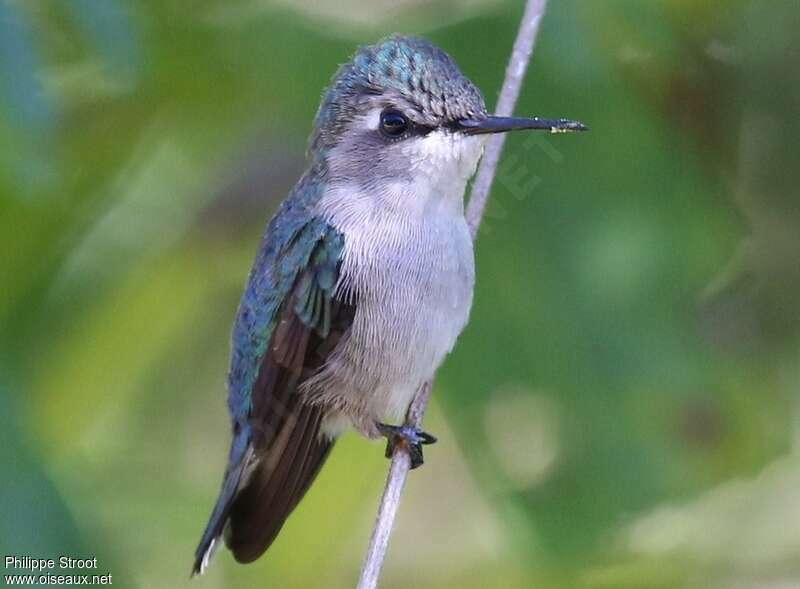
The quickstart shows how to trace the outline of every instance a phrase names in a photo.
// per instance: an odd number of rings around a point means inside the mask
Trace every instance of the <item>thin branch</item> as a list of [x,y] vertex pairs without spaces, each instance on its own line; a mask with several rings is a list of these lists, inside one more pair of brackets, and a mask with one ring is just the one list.
[[[398,444],[393,455],[387,480],[358,584],[358,589],[376,589],[387,550],[390,536],[411,463],[408,451]],[[528,0],[507,68],[504,82],[499,96],[495,114],[509,117],[513,112],[535,43],[540,23],[548,0]],[[466,217],[473,240],[476,238],[504,142],[505,136],[501,133],[492,136],[487,142],[472,190],[466,213]],[[409,408],[406,418],[406,423],[416,428],[420,427],[432,391],[432,383],[426,383],[416,395]]]
[[[357,589],[375,589],[377,586],[401,496],[410,468],[411,462],[409,453],[398,445],[392,459],[386,484],[381,501]],[[406,423],[419,427],[430,396],[432,387],[431,383],[425,383],[412,402],[407,414]]]
[[[532,53],[541,20],[548,0],[528,0],[507,68],[504,82],[497,103],[495,114],[499,116],[511,116],[513,112]],[[486,144],[484,152],[473,186],[466,214],[467,221],[474,241],[482,219],[506,136],[503,132],[491,136]]]

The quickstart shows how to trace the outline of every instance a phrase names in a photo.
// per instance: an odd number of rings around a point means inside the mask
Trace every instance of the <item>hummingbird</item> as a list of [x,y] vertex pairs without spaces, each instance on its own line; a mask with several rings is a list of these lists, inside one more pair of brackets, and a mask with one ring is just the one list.
[[193,574],[202,573],[222,539],[239,563],[253,562],[266,551],[315,478],[340,434],[351,429],[370,439],[388,438],[387,456],[398,443],[410,448],[413,468],[422,464],[422,445],[436,441],[429,433],[391,422],[401,420],[417,390],[431,379],[469,320],[475,276],[473,244],[464,213],[464,194],[489,134],[526,129],[559,132],[585,130],[581,123],[564,119],[514,118],[488,115],[482,95],[446,52],[423,38],[396,35],[358,50],[338,71],[321,99],[309,145],[306,170],[267,226],[236,315],[227,385],[233,436],[221,491],[195,554]]

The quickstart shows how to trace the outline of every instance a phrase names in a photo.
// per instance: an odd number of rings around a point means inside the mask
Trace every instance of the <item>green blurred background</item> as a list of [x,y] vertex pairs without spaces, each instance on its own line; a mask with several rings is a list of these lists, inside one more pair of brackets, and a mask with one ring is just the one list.
[[[441,437],[407,487],[383,578],[385,588],[800,588],[800,198],[800,5],[794,0],[551,0],[517,114],[579,118],[592,128],[588,135],[510,137],[477,249],[477,289],[471,323],[438,377],[426,428]],[[423,34],[447,49],[494,104],[523,5],[505,0],[433,1],[145,0],[15,0],[0,5],[0,554],[94,556],[121,587],[354,587],[387,468],[382,446],[347,435],[272,549],[254,565],[240,566],[223,550],[205,577],[188,583],[191,557],[219,488],[229,437],[224,388],[230,326],[262,229],[304,166],[304,147],[322,89],[356,47],[394,31]]]

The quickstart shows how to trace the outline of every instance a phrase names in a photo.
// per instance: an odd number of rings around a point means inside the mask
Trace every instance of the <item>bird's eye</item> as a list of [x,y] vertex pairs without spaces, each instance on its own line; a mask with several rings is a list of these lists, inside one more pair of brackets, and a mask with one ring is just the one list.
[[381,113],[380,124],[380,128],[383,134],[389,137],[394,138],[401,136],[407,129],[409,125],[409,122],[405,115],[396,110],[386,110]]

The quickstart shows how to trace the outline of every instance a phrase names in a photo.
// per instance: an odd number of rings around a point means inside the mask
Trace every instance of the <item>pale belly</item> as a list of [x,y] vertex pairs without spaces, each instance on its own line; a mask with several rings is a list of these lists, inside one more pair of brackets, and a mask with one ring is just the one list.
[[355,297],[356,311],[353,326],[329,359],[322,371],[307,384],[306,389],[311,398],[330,409],[323,428],[330,436],[352,427],[369,436],[377,435],[374,426],[377,421],[400,421],[418,388],[430,379],[451,349],[468,320],[474,285],[474,264],[472,242],[463,216],[447,215],[430,217],[419,223],[364,225],[355,229],[343,228],[345,244],[339,295]]

